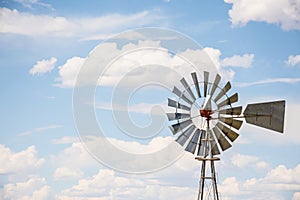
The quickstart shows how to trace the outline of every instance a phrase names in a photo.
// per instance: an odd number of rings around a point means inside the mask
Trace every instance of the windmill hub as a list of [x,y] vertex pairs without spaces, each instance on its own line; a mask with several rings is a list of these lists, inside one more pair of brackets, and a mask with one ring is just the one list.
[[214,113],[210,110],[205,110],[201,109],[200,112],[200,116],[203,117],[208,118],[206,119],[211,119],[211,115]]

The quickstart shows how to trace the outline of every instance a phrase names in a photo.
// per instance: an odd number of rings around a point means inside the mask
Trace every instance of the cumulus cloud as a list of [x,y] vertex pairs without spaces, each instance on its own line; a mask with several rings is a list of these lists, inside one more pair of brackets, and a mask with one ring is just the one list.
[[54,173],[54,179],[57,180],[66,180],[75,179],[79,178],[83,176],[83,172],[79,169],[70,168],[66,167],[60,167],[56,169]]
[[23,200],[40,199],[38,200],[48,199],[50,192],[50,188],[47,184],[45,178],[41,178],[37,176],[30,176],[26,181],[22,182],[12,183],[4,185],[3,191],[5,200],[6,199],[14,199]]
[[5,145],[0,144],[0,174],[17,173],[21,173],[28,170],[36,169],[43,165],[45,161],[43,158],[38,158],[37,151],[35,147],[36,146],[31,146],[24,150],[19,152],[11,152],[10,148],[3,146]]
[[[92,166],[98,166],[96,160],[93,159],[93,158],[87,151],[82,144],[78,141],[73,143],[72,144],[57,155],[52,155],[50,158],[51,162],[55,167],[60,168],[65,168],[74,169],[72,168],[80,169],[84,169],[88,168]],[[61,141],[65,139],[61,138]],[[59,139],[56,140],[59,141]]]
[[57,81],[61,82],[60,83],[55,85],[65,88],[68,87],[74,87],[76,79],[81,67],[83,64],[85,60],[85,58],[75,56],[67,60],[65,64],[61,66],[59,66],[59,77]]
[[[96,35],[107,35],[107,33],[115,32],[125,28],[136,27],[150,24],[161,17],[156,11],[145,11],[133,14],[124,15],[118,14],[113,14],[102,16],[73,19],[60,16],[38,15],[30,14],[32,13],[20,12],[15,9],[12,10],[8,8],[0,8],[0,16],[1,14],[0,22],[1,26],[0,31],[2,33],[7,33],[24,35],[31,36],[35,36],[78,37],[82,39],[92,37],[93,39],[97,39]],[[29,24],[31,28],[28,28]]]
[[53,144],[70,144],[75,143],[80,141],[79,138],[80,137],[70,136],[65,136],[61,138],[54,139],[50,142]]
[[268,164],[265,162],[260,160],[260,158],[256,156],[247,155],[243,155],[238,153],[238,154],[233,155],[231,159],[232,164],[240,168],[244,168],[244,167],[248,166],[248,167],[252,165],[253,166],[258,169],[264,169],[268,167]]
[[[239,180],[235,177],[229,177],[224,180],[219,187],[223,198],[232,200],[239,199],[252,199],[256,200],[268,198],[275,199],[288,199],[289,195],[293,195],[293,191],[297,191],[299,191],[300,187],[299,180],[296,178],[299,177],[300,164],[293,168],[288,168],[284,165],[280,165],[272,169],[262,178],[252,178],[244,180]],[[298,195],[297,192],[295,192],[294,197]],[[287,194],[287,196],[283,196]]]
[[89,178],[79,180],[77,185],[75,185],[71,188],[64,190],[60,196],[59,194],[59,199],[67,199],[71,197],[74,199],[78,199],[79,197],[86,196],[90,198],[94,198],[113,199],[133,199],[137,197],[147,200],[154,199],[162,200],[170,198],[176,200],[183,199],[195,199],[197,190],[194,188],[164,185],[159,183],[152,179],[142,179],[138,177],[130,176],[131,177],[117,174],[112,170],[104,169],[99,171],[97,174]]
[[247,68],[251,67],[254,58],[254,54],[245,54],[241,56],[239,55],[235,55],[231,57],[225,58],[221,61],[221,65],[225,67],[227,66],[236,67],[240,67]]
[[[104,73],[99,76],[98,84],[104,86],[114,86],[119,83],[120,80],[128,80],[125,84],[132,85],[142,80],[145,82],[150,81],[163,84],[171,87],[175,84],[174,81],[179,79],[183,76],[188,78],[190,76],[189,71],[195,71],[191,63],[195,66],[202,66],[203,70],[207,70],[217,72],[221,74],[224,80],[232,80],[235,74],[232,69],[225,69],[224,66],[249,67],[252,63],[254,55],[252,54],[245,54],[241,56],[236,55],[232,57],[221,60],[221,51],[210,47],[206,47],[199,50],[194,50],[188,49],[175,55],[170,54],[170,53],[162,48],[159,41],[153,41],[141,40],[136,44],[130,43],[118,48],[116,43],[109,43],[101,44],[94,49],[89,59],[78,57],[73,57],[67,60],[65,64],[59,67],[59,75],[56,86],[67,88],[74,87],[76,82],[77,81],[78,86],[86,84],[93,84],[90,77],[96,76],[97,72],[104,69]],[[103,64],[104,50],[106,54],[115,55],[109,65]],[[86,68],[81,72],[80,81],[77,80],[79,71],[83,65],[83,64],[88,61],[89,68]],[[99,51],[98,58],[94,58],[97,51]],[[150,68],[142,68],[142,66],[153,66]],[[181,76],[179,77],[175,77],[175,72]],[[214,69],[210,66],[213,65]],[[145,46],[150,48],[144,48]],[[160,67],[165,66],[166,68]]]
[[266,0],[262,1],[258,0],[223,0],[227,3],[233,4],[231,8],[228,13],[230,17],[231,21],[234,26],[242,26],[246,25],[249,21],[253,21],[264,22],[274,24],[279,24],[283,30],[291,30],[293,29],[300,30],[300,2],[297,0],[277,0],[275,4],[273,0]]
[[292,56],[289,56],[287,61],[286,62],[288,66],[300,66],[300,55],[294,55],[296,56],[290,55]]
[[29,72],[31,75],[40,74],[44,74],[53,70],[57,61],[58,60],[54,57],[53,57],[49,59],[45,59],[38,61],[37,62],[30,70]]

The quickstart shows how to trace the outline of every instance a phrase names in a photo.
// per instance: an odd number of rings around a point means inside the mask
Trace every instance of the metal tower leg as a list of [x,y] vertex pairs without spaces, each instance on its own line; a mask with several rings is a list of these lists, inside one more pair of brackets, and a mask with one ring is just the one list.
[[[201,172],[199,184],[199,187],[198,200],[219,200],[219,196],[217,186],[216,175],[215,170],[214,161],[219,160],[219,158],[202,158],[196,157],[196,159],[202,161]],[[211,167],[210,168],[210,173],[206,171],[206,167]],[[206,162],[211,162],[209,163],[211,164],[206,166]],[[205,184],[205,181],[210,182],[210,184]],[[212,190],[211,192],[211,188],[212,186]],[[206,190],[206,194],[205,192]]]
[[206,162],[204,159],[202,162],[201,172],[199,186],[198,200],[203,200],[204,190],[205,172],[206,166]]
[[216,176],[214,162],[212,159],[211,164],[211,170],[212,182],[214,195],[214,199],[219,200],[218,190],[217,187]]

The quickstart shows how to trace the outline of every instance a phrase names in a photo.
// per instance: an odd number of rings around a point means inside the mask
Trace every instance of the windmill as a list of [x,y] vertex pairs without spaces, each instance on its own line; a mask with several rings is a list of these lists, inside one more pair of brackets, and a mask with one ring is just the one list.
[[218,73],[214,78],[213,82],[209,82],[209,72],[204,71],[203,80],[199,80],[196,72],[191,73],[192,84],[189,84],[184,77],[180,81],[184,89],[180,90],[175,85],[172,92],[178,97],[176,101],[172,99],[168,98],[168,106],[175,108],[175,113],[167,113],[168,120],[173,123],[169,127],[173,134],[177,136],[176,141],[187,151],[195,155],[195,159],[202,161],[199,187],[198,200],[210,199],[219,200],[219,195],[216,178],[216,172],[214,162],[221,159],[215,156],[230,148],[239,135],[238,130],[240,129],[244,119],[248,123],[282,133],[284,126],[285,100],[252,104],[247,105],[245,110],[242,113],[242,106],[233,106],[238,100],[238,92],[229,96],[229,91],[232,87],[229,81],[222,88],[220,85],[221,77]]

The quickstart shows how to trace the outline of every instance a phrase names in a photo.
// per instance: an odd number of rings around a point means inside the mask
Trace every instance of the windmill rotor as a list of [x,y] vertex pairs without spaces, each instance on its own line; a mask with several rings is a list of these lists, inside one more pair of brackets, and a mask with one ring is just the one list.
[[[246,123],[261,127],[282,133],[284,129],[285,101],[279,101],[249,104],[243,112],[243,106],[235,105],[238,101],[238,93],[231,93],[231,85],[228,81],[223,87],[220,83],[222,77],[218,74],[211,78],[208,71],[204,71],[203,75],[203,79],[199,79],[196,72],[191,72],[191,85],[184,76],[180,81],[180,86],[184,88],[182,90],[175,86],[172,91],[178,98],[175,100],[168,98],[168,106],[175,108],[174,113],[166,113],[167,117],[171,124],[169,127],[173,134],[177,137],[175,141],[181,145],[185,151],[194,154],[196,159],[202,162],[200,186],[199,190],[198,199],[204,200],[204,181],[208,178],[212,180],[213,196],[211,199],[219,199],[218,194],[215,173],[214,161],[220,160],[215,156],[232,147],[232,143],[238,138],[240,129],[245,119]],[[208,161],[211,161],[211,177],[206,176],[205,168]],[[212,194],[208,190],[208,197]]]

